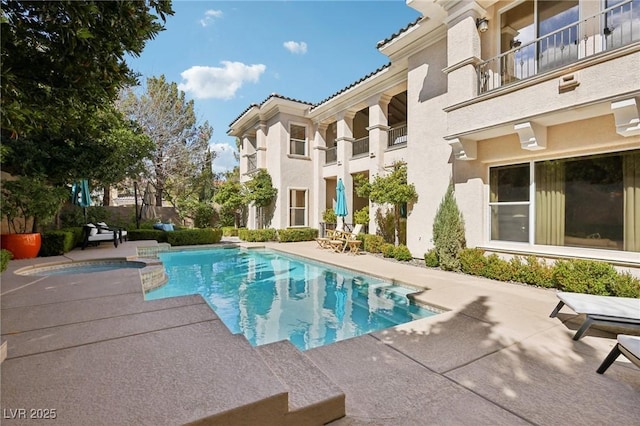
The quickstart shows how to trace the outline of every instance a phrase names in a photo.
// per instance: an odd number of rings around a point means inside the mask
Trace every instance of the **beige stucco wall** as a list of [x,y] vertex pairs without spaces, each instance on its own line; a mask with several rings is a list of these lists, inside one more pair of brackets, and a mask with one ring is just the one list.
[[443,40],[412,56],[409,60],[408,69],[408,142],[405,156],[408,168],[408,181],[416,186],[419,198],[412,208],[407,220],[407,245],[414,257],[422,257],[427,250],[432,247],[432,225],[437,209],[451,178],[451,149],[443,138],[446,132],[446,115],[443,111],[447,101],[446,90],[447,79],[442,70],[446,65],[446,41]]

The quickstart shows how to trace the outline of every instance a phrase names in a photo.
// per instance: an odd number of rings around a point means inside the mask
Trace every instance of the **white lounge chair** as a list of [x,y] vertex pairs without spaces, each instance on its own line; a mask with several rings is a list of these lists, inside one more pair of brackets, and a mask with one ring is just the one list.
[[587,317],[584,322],[573,337],[573,340],[579,340],[585,333],[591,325],[596,324],[625,327],[626,328],[640,328],[640,299],[632,298],[605,296],[565,292],[558,292],[557,297],[561,300],[549,316],[552,318],[556,317],[561,308],[566,305],[578,314],[583,314]]
[[81,247],[83,251],[89,244],[97,245],[102,242],[113,242],[114,246],[118,248],[118,243],[122,243],[124,241],[128,240],[127,231],[121,228],[115,228],[107,226],[105,222],[101,222],[96,225],[90,223],[83,226],[83,242]]
[[640,367],[640,336],[618,335],[617,338],[617,343],[597,370],[597,373],[602,374],[607,370],[618,357],[620,354],[624,354],[632,363],[639,367]]

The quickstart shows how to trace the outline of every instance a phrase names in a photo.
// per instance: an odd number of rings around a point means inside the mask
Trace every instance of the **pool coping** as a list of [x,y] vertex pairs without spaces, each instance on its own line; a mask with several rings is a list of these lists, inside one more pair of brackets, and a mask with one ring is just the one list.
[[[640,390],[640,371],[621,358],[602,376],[594,372],[616,341],[611,334],[595,330],[576,343],[570,338],[580,323],[575,313],[565,310],[555,319],[547,317],[557,302],[554,291],[502,283],[486,279],[392,263],[366,255],[354,256],[317,251],[314,242],[281,244],[277,249],[303,254],[330,264],[370,272],[383,270],[391,277],[426,286],[421,298],[452,309],[448,313],[412,322],[410,326],[357,337],[303,353],[346,393],[346,417],[330,424],[419,424],[436,416],[441,424],[556,424],[571,418],[586,424],[631,423],[640,417],[637,395]],[[211,410],[211,398],[176,397],[175,392],[154,387],[157,377],[144,375],[150,364],[175,353],[182,360],[174,365],[173,379],[178,381],[200,362],[213,366],[228,365],[204,392],[247,393],[241,381],[252,368],[237,370],[238,359],[223,361],[222,354],[204,359],[192,351],[205,344],[189,332],[195,330],[196,323],[188,322],[177,328],[147,332],[122,339],[108,340],[14,359],[11,354],[2,364],[2,408],[53,406],[63,414],[87,412],[94,421],[114,421],[113,414],[134,413],[137,419],[152,419],[154,409],[176,407],[164,420],[185,421],[180,406],[194,401]],[[103,292],[88,299],[79,284],[50,280],[64,291],[64,285],[75,286],[65,294],[51,293],[57,300],[51,300],[48,278],[32,285],[29,277],[11,275],[18,266],[28,266],[35,261],[10,261],[9,270],[2,273],[2,289],[13,289],[11,295],[2,297],[3,328],[27,313],[34,322],[45,308],[61,319],[87,311],[87,315],[97,315],[88,304],[99,301],[98,307],[117,309],[116,299],[141,299],[140,281],[135,274],[100,273],[113,279],[109,286],[87,281],[86,285]],[[51,362],[53,373],[63,365],[56,361],[61,353],[80,356],[97,344],[117,348],[124,364],[115,364],[114,352],[93,351],[92,365],[109,373],[97,379],[104,390],[114,389],[99,400],[100,411],[91,402],[91,394],[99,390],[85,380],[83,366],[70,364],[62,387],[52,385],[50,374],[35,376],[38,363]],[[135,255],[131,241],[115,249],[107,247],[69,253],[68,259],[81,259]],[[188,305],[157,311],[166,319],[175,318],[188,307],[204,314],[202,298],[192,298]],[[119,398],[129,387],[113,387],[121,384],[149,389],[124,402]],[[98,327],[103,320],[94,320],[73,326]],[[117,294],[104,293],[114,285],[123,287]],[[283,399],[276,391],[271,401],[281,405]],[[224,350],[224,344],[212,342],[212,350]],[[29,399],[37,382],[38,400]],[[250,418],[246,411],[231,425]],[[268,418],[264,409],[254,421]],[[592,398],[592,394],[606,394],[608,398]],[[68,424],[83,424],[78,416]],[[156,339],[171,332],[172,339]],[[185,303],[181,298],[164,303]],[[42,291],[41,303],[33,299]],[[148,315],[131,313],[133,319]],[[215,318],[201,324],[216,324]],[[11,340],[13,335],[4,335],[3,340]],[[203,392],[195,384],[192,391]]]

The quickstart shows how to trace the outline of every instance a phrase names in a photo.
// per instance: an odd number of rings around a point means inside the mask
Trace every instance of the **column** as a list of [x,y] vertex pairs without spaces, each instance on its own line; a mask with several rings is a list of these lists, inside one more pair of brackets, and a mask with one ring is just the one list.
[[325,133],[327,128],[327,124],[321,123],[314,123],[314,136],[312,145],[313,183],[312,193],[309,199],[309,227],[319,227],[319,224],[322,220],[322,215],[326,208],[326,185],[322,172],[325,161],[326,144]]
[[[448,91],[449,105],[453,105],[476,97],[478,93],[476,72],[475,65],[481,61],[481,35],[476,26],[477,19],[487,17],[486,11],[475,2],[457,2],[448,11],[447,23],[448,27],[447,40],[447,53],[448,65],[444,71],[448,77]],[[488,37],[496,23],[489,21],[490,29],[484,35]]]
[[349,169],[349,163],[352,152],[352,143],[354,142],[353,133],[353,121],[356,111],[342,111],[337,116],[337,152],[338,178],[342,178],[347,196],[348,208],[348,214],[345,220],[348,223],[352,223],[353,207],[352,193],[353,191],[353,181]]
[[256,133],[256,141],[257,163],[257,168],[267,168],[267,159],[266,155],[267,145],[267,127],[266,122],[262,121],[255,127]]
[[[385,175],[384,164],[384,157],[388,142],[388,131],[390,127],[388,125],[388,106],[392,97],[385,94],[380,94],[373,97],[368,100],[369,110],[369,126],[367,129],[369,132],[370,153],[374,154],[369,169],[369,181],[372,182],[376,175]],[[370,220],[368,225],[369,233],[376,234],[376,229],[375,212],[378,206],[370,201],[369,204]]]

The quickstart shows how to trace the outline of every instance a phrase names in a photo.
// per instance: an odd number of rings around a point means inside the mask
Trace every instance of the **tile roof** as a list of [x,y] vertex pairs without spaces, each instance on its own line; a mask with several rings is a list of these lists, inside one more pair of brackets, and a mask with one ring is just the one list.
[[230,126],[237,121],[251,109],[254,107],[260,107],[267,102],[270,98],[276,98],[296,102],[313,106],[313,103],[292,98],[280,95],[276,93],[272,93],[268,97],[258,104],[259,103],[254,103],[250,104],[247,108],[232,121],[229,126]]
[[403,28],[402,28],[395,33],[381,41],[378,42],[376,47],[379,49],[386,44],[390,42],[417,24],[423,17],[418,17],[418,18]]

